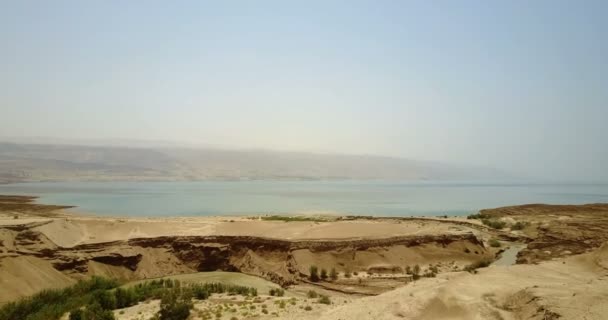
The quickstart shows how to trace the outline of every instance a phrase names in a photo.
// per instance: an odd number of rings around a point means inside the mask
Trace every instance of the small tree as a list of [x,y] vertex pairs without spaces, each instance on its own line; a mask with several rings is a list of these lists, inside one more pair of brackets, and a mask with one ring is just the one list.
[[416,264],[413,269],[413,279],[416,280],[420,278],[420,272],[421,270],[419,265],[417,264]]
[[325,281],[328,277],[328,273],[327,273],[326,269],[322,268],[320,274],[320,278]]
[[318,296],[317,292],[312,290],[309,290],[307,294],[307,297],[310,298],[317,298]]
[[316,266],[312,265],[309,270],[310,276],[310,280],[313,282],[318,282],[319,280],[318,268]]
[[338,279],[338,274],[335,268],[332,268],[330,272],[330,278],[335,281],[336,280]]
[[405,271],[406,269],[406,274],[411,274],[409,275],[413,274],[412,268],[408,265],[407,267],[406,265]]
[[160,320],[186,320],[190,314],[190,310],[192,306],[191,301],[179,296],[179,295],[176,289],[165,294],[161,299],[159,315]]
[[94,301],[95,301],[99,304],[102,309],[107,310],[111,310],[116,309],[117,304],[115,295],[106,290],[101,290],[94,293],[93,297]]

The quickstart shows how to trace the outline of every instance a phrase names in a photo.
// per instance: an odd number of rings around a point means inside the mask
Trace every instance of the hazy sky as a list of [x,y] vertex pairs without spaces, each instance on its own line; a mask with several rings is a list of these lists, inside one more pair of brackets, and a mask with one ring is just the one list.
[[608,1],[297,1],[19,1],[0,1],[0,136],[38,136],[89,139],[119,138],[181,141],[216,146],[391,155],[417,159],[485,165],[527,175],[558,179],[608,180]]

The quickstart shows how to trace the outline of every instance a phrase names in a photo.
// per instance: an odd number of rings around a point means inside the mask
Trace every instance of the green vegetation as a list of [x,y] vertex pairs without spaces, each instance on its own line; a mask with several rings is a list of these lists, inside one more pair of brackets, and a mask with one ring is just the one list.
[[[52,320],[59,319],[62,315],[71,310],[79,309],[85,305],[92,304],[94,300],[94,295],[99,292],[115,288],[119,285],[116,281],[109,280],[97,277],[94,277],[86,281],[81,281],[70,287],[62,289],[46,290],[27,298],[24,298],[16,302],[9,303],[0,308],[0,320],[11,320],[15,319],[32,320]],[[73,320],[83,319],[85,312],[79,311]]]
[[436,277],[436,276],[439,272],[437,266],[431,265],[429,265],[429,267],[425,273],[424,272],[424,277]]
[[490,240],[489,241],[489,245],[492,247],[497,247],[495,248],[501,247],[501,243],[496,239],[492,239]]
[[274,296],[280,297],[284,296],[285,291],[282,289],[278,288],[274,289],[274,288],[269,290],[269,295]]
[[330,305],[328,304],[331,304],[330,298],[328,296],[324,295],[320,295],[318,301],[318,303]]
[[310,277],[310,281],[314,282],[318,282],[320,280],[318,272],[318,268],[316,266],[312,265],[309,269]]
[[312,307],[310,306],[306,306],[304,309],[304,310],[309,311],[313,310],[312,309]]
[[414,280],[418,280],[420,277],[421,268],[420,267],[417,263],[413,268],[412,272],[413,278]]
[[472,214],[467,216],[467,219],[484,219],[489,217],[483,214],[479,213],[477,214]]
[[506,222],[494,219],[481,219],[482,223],[485,225],[495,229],[502,229],[506,226]]
[[307,294],[308,299],[309,298],[313,298],[313,299],[318,297],[318,296],[317,292],[313,290],[309,290]]
[[338,274],[335,268],[332,268],[330,272],[330,275],[329,275],[331,279],[332,280],[334,281],[338,279]]
[[327,270],[323,268],[322,267],[320,274],[320,278],[325,281],[326,279],[327,281],[328,275]]
[[482,260],[473,263],[465,267],[464,270],[472,273],[476,273],[477,272],[476,270],[480,268],[484,268],[489,266],[492,262],[491,260]]
[[519,221],[517,222],[511,226],[511,230],[523,230],[528,224],[529,223]]
[[149,299],[161,299],[161,310],[155,318],[161,320],[179,320],[187,318],[192,307],[191,299],[194,297],[198,299],[206,299],[213,293],[227,293],[231,295],[244,295],[250,297],[257,295],[257,289],[242,286],[217,283],[210,283],[186,285],[182,286],[178,280],[162,279],[144,282],[128,288],[118,288],[119,282],[98,277],[94,277],[89,280],[79,282],[74,286],[58,290],[45,290],[31,297],[7,304],[0,308],[0,320],[57,320],[65,313],[70,312],[69,320],[113,320],[114,316],[111,310],[128,307]]
[[160,310],[157,317],[161,320],[185,320],[189,317],[192,306],[191,297],[185,290],[181,290],[177,287],[172,289],[167,290],[162,296],[160,306]]

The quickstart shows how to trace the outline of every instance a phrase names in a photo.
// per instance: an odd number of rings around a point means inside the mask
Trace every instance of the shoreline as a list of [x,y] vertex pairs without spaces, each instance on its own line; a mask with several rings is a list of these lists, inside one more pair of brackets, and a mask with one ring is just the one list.
[[[552,288],[545,294],[528,292],[521,306],[534,297],[544,298],[534,303],[534,310],[542,307],[568,316],[570,311],[559,306],[560,296],[552,296],[552,290],[564,290],[563,286],[554,284],[555,277],[571,284],[582,304],[602,295],[583,286],[590,281],[606,281],[591,272],[597,253],[608,240],[608,204],[570,205],[544,205],[534,204],[481,210],[479,219],[426,217],[324,216],[278,216],[263,220],[261,216],[147,217],[112,217],[68,211],[68,206],[46,205],[35,201],[36,196],[0,196],[0,278],[7,289],[0,292],[0,304],[50,288],[62,288],[93,275],[121,279],[126,282],[172,277],[207,280],[210,271],[231,271],[250,276],[247,281],[265,281],[285,288],[289,296],[305,298],[308,291],[315,290],[344,301],[320,310],[317,319],[335,319],[331,316],[339,313],[341,318],[366,319],[369,309],[381,320],[384,309],[361,308],[361,302],[381,306],[393,301],[405,301],[424,310],[429,302],[444,297],[434,293],[446,289],[446,301],[480,314],[493,307],[485,297],[498,291],[501,303],[514,303],[509,297],[535,284]],[[337,269],[338,279],[333,281],[310,282],[309,271],[312,265],[326,270]],[[406,270],[415,265],[421,268],[420,280],[415,280]],[[482,224],[484,218],[500,223],[499,229]],[[584,275],[584,279],[562,277],[573,272]],[[134,314],[148,304],[141,304],[124,314]],[[506,267],[493,264],[508,259]],[[471,308],[470,298],[482,309]],[[296,317],[307,315],[294,310]],[[117,319],[124,320],[117,311]],[[511,243],[519,240],[523,245]],[[488,281],[492,284],[478,286]]]

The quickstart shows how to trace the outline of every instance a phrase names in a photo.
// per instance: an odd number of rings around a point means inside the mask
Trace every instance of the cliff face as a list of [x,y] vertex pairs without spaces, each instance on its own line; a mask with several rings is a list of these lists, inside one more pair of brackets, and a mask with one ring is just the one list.
[[339,272],[363,270],[379,265],[403,267],[416,264],[424,265],[432,263],[459,263],[463,265],[477,260],[492,257],[481,241],[471,233],[464,234],[428,236],[405,236],[371,240],[293,241],[245,236],[178,236],[130,239],[121,241],[88,244],[67,248],[57,246],[43,234],[26,226],[0,229],[3,236],[1,261],[26,256],[41,260],[73,279],[94,275],[102,275],[133,280],[199,271],[236,271],[262,277],[284,286],[297,283],[307,277],[309,267],[314,264],[320,268],[336,268]]

